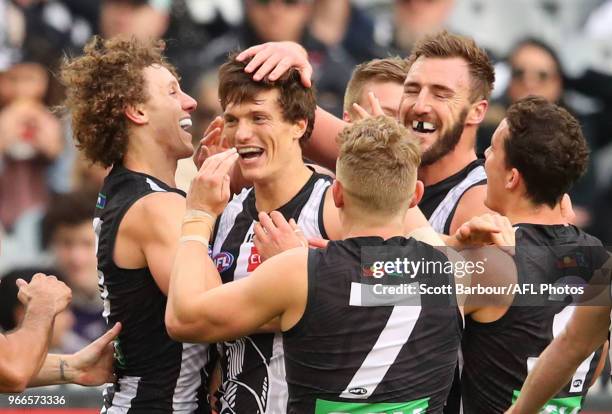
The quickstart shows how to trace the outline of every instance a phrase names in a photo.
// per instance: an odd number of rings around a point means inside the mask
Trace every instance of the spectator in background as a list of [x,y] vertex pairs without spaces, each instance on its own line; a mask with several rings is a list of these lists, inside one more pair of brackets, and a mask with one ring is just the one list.
[[331,48],[342,47],[358,62],[366,61],[374,57],[383,56],[387,54],[374,40],[374,24],[372,18],[349,0],[314,0],[313,12],[310,29],[314,37]]
[[[508,58],[511,74],[510,82],[502,99],[492,104],[484,125],[478,136],[477,150],[481,155],[489,145],[493,131],[505,115],[505,109],[513,103],[530,95],[541,97],[566,109],[579,120],[590,148],[592,149],[598,132],[598,126],[592,116],[580,113],[569,105],[565,98],[565,86],[566,78],[558,55],[547,43],[535,38],[528,38],[521,41],[514,46]],[[589,224],[591,217],[590,211],[593,201],[595,182],[593,170],[593,160],[590,156],[589,166],[586,174],[572,189],[571,195],[576,215],[575,224],[581,227],[585,227]]]
[[[0,289],[0,326],[3,332],[14,331],[22,322],[25,316],[26,307],[18,300],[18,287],[16,283],[17,279],[22,279],[29,283],[34,275],[38,273],[55,274],[59,280],[63,280],[60,274],[54,269],[42,268],[19,268],[8,272],[1,278]],[[72,336],[70,332],[74,324],[74,316],[69,307],[57,315],[54,322],[49,347],[49,351],[63,353],[72,352],[79,349],[79,347],[75,348],[71,343]]]
[[104,179],[107,175],[110,169],[111,168],[105,168],[97,164],[93,164],[87,160],[81,152],[78,152],[71,173],[72,177],[71,178],[72,188],[76,191],[88,190],[91,191],[98,191],[101,189]]
[[376,22],[375,37],[379,44],[393,53],[402,56],[409,56],[413,46],[422,36],[438,32],[445,28],[455,6],[455,0],[395,0],[390,15],[384,15]]
[[46,71],[38,65],[24,63],[15,65],[1,76],[0,89],[0,96],[4,103],[0,115],[0,221],[4,227],[10,231],[23,213],[36,208],[45,208],[50,194],[47,182],[47,169],[63,150],[62,129],[59,120],[44,106],[43,99],[47,89],[48,79]]
[[309,59],[315,68],[315,77],[314,82],[318,89],[317,101],[320,106],[340,116],[342,112],[342,100],[345,88],[353,68],[357,63],[345,49],[340,46],[331,48],[313,36],[308,26],[311,19],[313,8],[312,0],[244,0],[246,19],[243,25],[231,32],[211,42],[207,47],[192,63],[201,68],[216,68],[225,61],[229,52],[247,48],[262,43],[274,41],[292,41],[300,43],[308,53]]
[[106,324],[102,316],[102,304],[98,287],[96,252],[96,237],[92,226],[93,214],[93,207],[97,192],[84,190],[56,196],[52,201],[42,223],[43,245],[47,247],[51,253],[54,265],[64,276],[65,283],[73,290],[73,298],[70,308],[74,314],[75,319],[73,328],[74,336],[72,346],[68,351],[74,351],[79,349],[99,336],[106,330]]
[[149,38],[158,39],[162,37],[168,28],[169,22],[169,14],[167,8],[157,7],[153,7],[148,0],[102,0],[101,4],[99,20],[100,34],[106,38],[111,38],[121,34],[131,34],[141,39],[145,39]]
[[399,107],[403,92],[403,84],[408,72],[408,64],[406,60],[397,56],[383,59],[376,59],[360,64],[355,68],[347,86],[344,98],[344,105],[343,120],[350,123],[358,117],[352,104],[358,104],[369,113],[373,113],[369,100],[368,93],[373,92],[385,114],[394,118],[398,118]]

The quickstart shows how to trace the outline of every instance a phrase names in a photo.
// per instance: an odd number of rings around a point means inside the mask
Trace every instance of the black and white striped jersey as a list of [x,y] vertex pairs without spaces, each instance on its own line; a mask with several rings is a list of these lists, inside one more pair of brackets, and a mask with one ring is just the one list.
[[[219,344],[221,356],[222,382],[219,392],[219,412],[223,414],[235,413],[242,414],[286,413],[288,393],[285,377],[282,338],[281,334],[263,333],[248,336]],[[247,277],[260,263],[259,255],[253,243],[254,225],[259,218],[255,203],[256,197],[254,188],[245,189],[230,202],[218,221],[212,251],[214,260],[224,283]],[[307,237],[320,237],[327,238],[323,225],[323,202],[326,191],[331,183],[331,177],[314,173],[297,194],[286,204],[277,210],[288,220],[293,217]]]
[[457,173],[433,185],[425,187],[423,197],[419,204],[420,208],[434,230],[439,233],[445,234],[449,234],[452,221],[458,204],[463,194],[474,186],[486,184],[486,176],[484,168],[484,160],[477,159]]
[[116,351],[115,372],[118,380],[104,391],[104,404],[101,413],[210,413],[210,407],[207,396],[208,380],[205,368],[209,358],[209,346],[205,344],[183,344],[169,339],[164,321],[167,298],[158,287],[148,268],[134,269],[124,269],[117,266],[113,259],[116,237],[120,223],[130,207],[142,197],[155,192],[174,192],[185,196],[183,191],[170,187],[154,177],[129,170],[117,164],[106,178],[98,198],[95,212],[94,225],[98,241],[97,248],[99,284],[104,305],[103,315],[111,327],[116,322],[122,322],[122,330],[115,345]]
[[[440,414],[453,379],[461,336],[461,317],[455,300],[453,274],[424,267],[406,278],[395,270],[385,270],[386,275],[373,275],[368,257],[380,264],[383,258],[389,259],[383,268],[395,261],[441,263],[448,262],[446,256],[431,246],[411,238],[395,237],[385,240],[379,237],[358,237],[329,243],[326,249],[311,249],[308,258],[308,297],[304,314],[295,326],[283,334],[287,375],[290,397],[287,412],[291,414],[371,413]],[[391,286],[415,290],[411,293],[392,293],[387,297],[380,289]],[[399,302],[403,295],[412,302]]]

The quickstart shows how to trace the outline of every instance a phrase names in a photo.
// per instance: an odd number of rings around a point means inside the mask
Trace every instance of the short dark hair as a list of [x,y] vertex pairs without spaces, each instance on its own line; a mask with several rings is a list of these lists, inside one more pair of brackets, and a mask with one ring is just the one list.
[[61,226],[78,226],[85,222],[93,220],[95,203],[97,193],[92,190],[80,190],[74,192],[63,194],[58,194],[51,199],[48,209],[42,221],[42,245],[46,248],[49,244],[58,228]]
[[10,270],[0,278],[0,328],[5,331],[10,331],[17,328],[17,322],[15,319],[15,309],[21,304],[17,297],[19,289],[16,285],[17,279],[22,279],[29,283],[36,273],[44,273],[48,275],[55,275],[59,280],[63,279],[56,269],[39,267],[21,267]]
[[257,95],[268,90],[277,89],[279,93],[278,103],[284,120],[288,122],[296,122],[303,119],[307,120],[308,124],[304,133],[300,140],[300,145],[304,144],[309,138],[313,130],[316,106],[315,91],[313,87],[308,88],[302,85],[299,71],[293,67],[274,82],[270,81],[266,78],[260,81],[252,80],[252,74],[248,74],[244,70],[250,59],[241,62],[236,59],[237,54],[233,52],[219,70],[219,97],[222,108],[224,112],[228,104],[232,103],[237,104],[254,101]]
[[578,121],[566,110],[539,97],[530,96],[510,105],[506,117],[509,128],[509,135],[504,143],[507,167],[517,169],[522,175],[526,185],[528,195],[535,204],[545,204],[553,208],[562,197],[585,172],[588,164],[589,149]]

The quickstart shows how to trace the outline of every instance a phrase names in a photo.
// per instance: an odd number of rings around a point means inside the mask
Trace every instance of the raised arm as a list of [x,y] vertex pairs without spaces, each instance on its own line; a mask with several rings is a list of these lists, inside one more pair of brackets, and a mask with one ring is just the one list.
[[539,412],[540,408],[556,394],[564,385],[568,383],[581,362],[606,341],[610,320],[610,306],[578,306],[564,331],[552,342],[540,356],[534,368],[529,374],[521,390],[518,400],[506,413],[513,414],[534,414]]
[[21,326],[18,330],[5,336],[0,334],[0,392],[20,392],[24,390],[29,382],[38,372],[43,364],[47,354],[52,326],[56,315],[64,310],[71,301],[71,291],[64,283],[59,281],[54,276],[48,276],[39,273],[34,276],[29,284],[22,280],[18,280],[19,290],[18,298],[26,307],[25,316]]
[[[288,308],[296,304],[295,296],[308,288],[300,289],[294,278],[301,277],[306,284],[306,249],[290,251],[264,263],[247,278],[221,286],[220,276],[207,251],[214,221],[223,210],[229,198],[229,179],[227,174],[237,158],[235,149],[231,149],[207,159],[192,183],[187,199],[187,212],[172,272],[166,316],[166,325],[171,336],[178,340],[193,342],[208,342],[238,337],[251,332],[277,316],[282,316]],[[281,318],[281,326],[288,323]]]
[[[245,68],[246,72],[253,73],[253,79],[257,81],[264,79],[266,76],[273,81],[277,79],[285,72],[291,68],[296,68],[300,71],[302,82],[306,87],[310,87],[313,70],[309,62],[307,53],[303,47],[293,42],[269,42],[246,49],[236,57],[240,60],[252,59]],[[338,147],[336,143],[336,137],[347,124],[343,121],[317,106],[315,117],[315,123],[311,138],[307,141],[304,151],[304,156],[334,171],[336,160],[338,156]]]

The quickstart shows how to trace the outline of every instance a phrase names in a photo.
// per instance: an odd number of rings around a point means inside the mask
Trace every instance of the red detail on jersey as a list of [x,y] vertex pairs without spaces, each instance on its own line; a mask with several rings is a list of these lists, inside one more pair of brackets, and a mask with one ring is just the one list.
[[261,259],[256,247],[252,245],[251,249],[251,253],[248,260],[247,272],[253,272],[261,263]]

